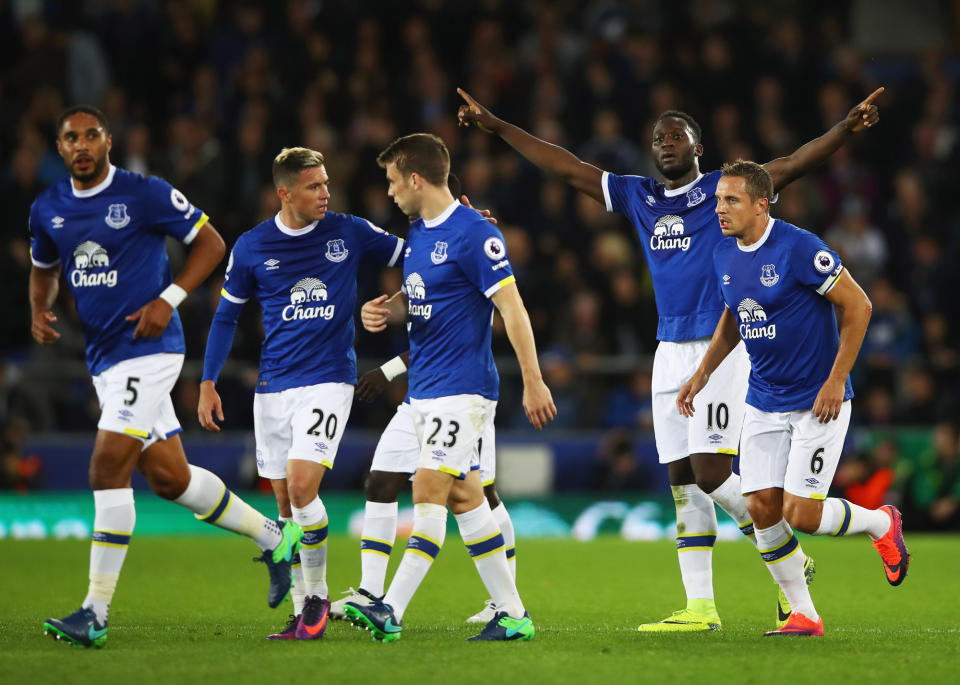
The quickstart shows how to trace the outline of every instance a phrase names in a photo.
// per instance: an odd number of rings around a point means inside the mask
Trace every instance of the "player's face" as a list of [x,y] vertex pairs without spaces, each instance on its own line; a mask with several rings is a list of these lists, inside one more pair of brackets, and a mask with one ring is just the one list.
[[385,168],[388,182],[388,194],[407,217],[419,217],[421,209],[418,195],[412,181],[412,176],[405,176],[398,170],[395,163],[388,163]]
[[715,210],[719,221],[721,230],[724,235],[740,239],[752,237],[760,221],[766,218],[766,211],[767,205],[765,199],[761,198],[756,201],[752,200],[746,190],[746,179],[742,177],[722,176],[718,183],[715,196],[717,202]]
[[289,204],[296,216],[303,221],[309,223],[323,219],[326,213],[330,196],[329,187],[329,180],[324,165],[303,169],[300,173],[295,184],[291,187],[286,188],[285,198],[281,196],[282,200]]
[[665,178],[672,180],[680,178],[689,172],[693,166],[695,160],[702,152],[702,146],[695,142],[693,133],[684,120],[671,117],[665,117],[657,122],[654,129],[652,144],[652,152],[655,165],[658,170]]
[[57,138],[57,148],[71,176],[79,181],[84,182],[98,178],[105,170],[109,163],[108,155],[112,145],[112,139],[93,115],[81,112],[73,115],[65,120]]

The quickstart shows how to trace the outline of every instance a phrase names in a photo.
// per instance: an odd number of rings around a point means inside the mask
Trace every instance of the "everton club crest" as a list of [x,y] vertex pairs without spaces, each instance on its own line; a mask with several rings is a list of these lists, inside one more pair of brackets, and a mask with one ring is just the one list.
[[345,260],[349,254],[349,250],[345,247],[343,239],[338,238],[333,240],[327,241],[327,249],[325,256],[330,262],[341,262]]
[[761,267],[761,278],[760,278],[762,285],[770,287],[778,283],[780,276],[776,273],[774,264],[766,264]]
[[131,218],[127,212],[127,205],[120,203],[109,205],[108,213],[104,220],[111,228],[119,230],[130,224]]
[[687,201],[687,207],[692,207],[700,204],[707,198],[701,187],[695,187],[686,193]]
[[438,265],[442,263],[446,260],[448,255],[447,253],[448,243],[441,241],[436,241],[434,250],[431,253],[431,259],[434,264]]

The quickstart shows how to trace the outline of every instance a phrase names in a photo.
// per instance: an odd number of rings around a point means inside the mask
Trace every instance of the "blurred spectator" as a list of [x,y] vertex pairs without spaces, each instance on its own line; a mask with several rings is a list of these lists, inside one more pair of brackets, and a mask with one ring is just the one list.
[[20,493],[25,493],[29,491],[42,490],[44,486],[44,470],[43,463],[37,455],[25,455],[23,451],[23,445],[29,426],[23,419],[14,419],[3,425],[0,431],[0,490],[14,490]]
[[902,490],[904,516],[916,521],[919,527],[940,530],[960,530],[960,443],[957,424],[947,420],[936,425],[933,436],[933,446],[918,456],[916,463],[906,463],[904,476],[898,487]]
[[592,489],[600,491],[635,491],[650,488],[650,474],[642,468],[635,452],[635,447],[628,430],[617,429],[609,432],[604,436],[596,456],[592,482]]
[[890,503],[890,489],[896,477],[894,469],[899,459],[897,445],[895,439],[884,439],[875,444],[873,449],[864,454],[855,454],[844,458],[836,474],[833,485],[840,490],[842,497],[864,508],[875,509],[886,503]]

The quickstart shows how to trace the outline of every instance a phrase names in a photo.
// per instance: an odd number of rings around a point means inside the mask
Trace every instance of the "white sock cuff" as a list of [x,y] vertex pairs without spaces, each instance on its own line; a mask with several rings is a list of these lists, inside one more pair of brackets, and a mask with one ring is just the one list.
[[425,518],[436,519],[445,521],[447,517],[447,510],[445,506],[437,504],[427,503],[414,504],[414,518]]
[[326,509],[318,495],[315,499],[302,508],[291,506],[293,516],[293,520],[302,526],[320,522],[326,518]]
[[208,499],[203,497],[203,493],[208,489],[215,490],[215,496],[219,497],[221,488],[225,489],[225,485],[217,475],[201,467],[189,464],[189,468],[191,477],[186,489],[174,502],[187,507],[196,506],[202,506],[200,501]]
[[101,509],[125,505],[134,503],[134,492],[132,488],[118,488],[116,489],[94,490],[93,494],[96,509]]
[[737,497],[742,497],[741,484],[740,476],[732,472],[729,477],[719,486],[712,492],[708,494],[715,499],[723,498],[726,499]]
[[496,525],[488,502],[485,498],[481,504],[474,509],[455,516],[461,535],[465,540],[475,533],[481,530],[492,521]]
[[759,545],[763,539],[763,543],[774,546],[778,545],[789,539],[794,534],[792,529],[785,519],[781,518],[781,520],[768,528],[757,528],[755,524],[755,533]]
[[398,514],[398,501],[386,503],[367,501],[365,505],[365,515],[374,518],[379,518],[396,517]]
[[826,498],[823,502],[821,513],[821,520],[817,529],[814,534],[817,535],[831,535],[837,532],[839,525],[839,521],[842,521],[842,505],[838,499],[834,498]]

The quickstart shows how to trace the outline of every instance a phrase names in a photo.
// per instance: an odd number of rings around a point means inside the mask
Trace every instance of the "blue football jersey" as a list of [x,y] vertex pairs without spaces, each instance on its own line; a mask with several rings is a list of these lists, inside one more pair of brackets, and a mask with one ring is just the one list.
[[31,207],[29,222],[32,264],[46,269],[61,262],[66,281],[74,297],[85,333],[87,365],[94,376],[122,360],[158,353],[185,353],[182,324],[175,310],[166,329],[159,338],[131,338],[138,322],[128,322],[124,318],[156,298],[172,281],[165,243],[167,235],[189,244],[208,219],[207,215],[190,203],[182,193],[160,178],[143,176],[111,165],[106,179],[96,187],[77,191],[68,176],[40,194]]
[[607,210],[621,214],[631,221],[637,231],[652,279],[659,318],[657,339],[663,341],[686,341],[711,336],[723,308],[723,301],[712,273],[712,260],[715,247],[723,237],[715,212],[714,195],[721,172],[715,171],[702,175],[689,185],[673,190],[665,189],[664,184],[648,177],[603,173],[602,184]]
[[489,298],[503,287],[515,281],[501,232],[477,212],[456,202],[440,216],[428,222],[419,219],[411,225],[404,262],[404,291],[408,298],[410,353],[409,396],[417,400],[464,394],[477,394],[492,400],[498,399],[499,379],[491,348],[493,305]]
[[354,316],[357,294],[357,276],[362,260],[388,266],[397,264],[404,241],[363,219],[349,215],[327,212],[322,220],[300,229],[290,229],[281,222],[279,214],[239,236],[230,256],[222,296],[235,303],[242,303],[254,296],[261,306],[265,338],[262,344],[257,392],[269,393],[328,382],[357,383],[356,356],[353,346],[355,333]]
[[[751,246],[742,247],[731,237],[722,239],[715,252],[715,274],[726,304],[735,317],[751,361],[751,371],[746,402],[762,411],[775,412],[810,410],[834,363],[839,344],[839,333],[833,305],[824,296],[842,275],[844,268],[838,255],[813,234],[781,220],[771,219],[762,238]],[[854,397],[849,377],[846,381],[845,400]]]

